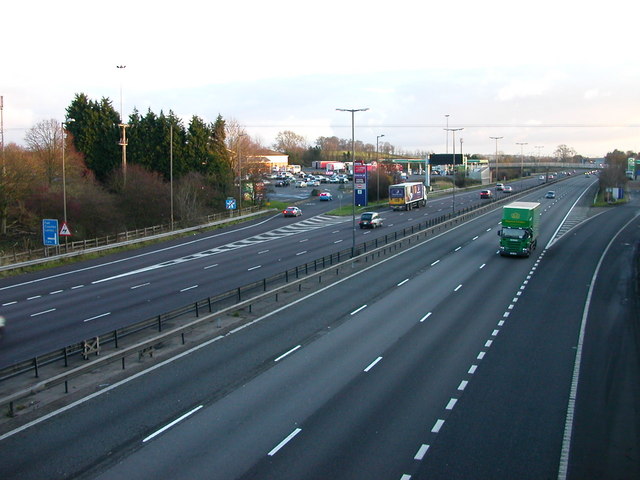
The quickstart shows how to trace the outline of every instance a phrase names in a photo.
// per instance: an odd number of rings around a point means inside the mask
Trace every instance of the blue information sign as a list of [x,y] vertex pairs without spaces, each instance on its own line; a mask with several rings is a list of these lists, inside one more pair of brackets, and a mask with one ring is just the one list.
[[237,208],[236,205],[236,200],[233,198],[227,198],[225,202],[226,206],[226,209],[231,210],[233,210]]
[[59,244],[58,221],[57,219],[43,219],[42,222],[43,238],[43,242],[44,246],[56,246]]

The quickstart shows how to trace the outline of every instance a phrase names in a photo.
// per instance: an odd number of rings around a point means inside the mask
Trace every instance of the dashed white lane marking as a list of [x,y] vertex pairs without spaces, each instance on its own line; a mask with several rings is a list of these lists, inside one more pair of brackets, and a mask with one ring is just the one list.
[[87,322],[100,318],[110,315],[110,312],[106,312],[108,313],[105,313],[88,318],[82,321],[84,322],[82,323]]
[[291,433],[275,447],[268,453],[268,456],[273,456],[290,441],[298,434],[301,432],[301,428],[297,428]]
[[472,365],[469,370],[468,373],[470,374],[474,374],[477,369],[477,365]]
[[364,372],[369,372],[375,365],[381,361],[383,357],[380,356],[377,358],[367,366],[364,370]]
[[180,290],[181,293],[186,291],[194,289],[198,287],[198,285],[194,285],[187,287]]
[[276,362],[277,362],[291,354],[301,348],[301,345],[298,345],[278,357],[273,361]]
[[43,311],[32,314],[29,316],[33,317],[41,315],[52,312],[56,310],[57,309],[54,308],[50,309]]
[[442,427],[445,422],[446,421],[442,419],[438,419],[434,425],[431,431],[433,433],[438,433]]
[[406,279],[397,284],[397,286],[401,286],[409,281],[409,279]]
[[456,292],[462,288],[462,284],[459,284],[454,290],[454,292]]
[[357,309],[351,312],[350,315],[354,315],[358,313],[362,310],[367,307],[366,303],[365,305],[363,305]]
[[420,322],[423,322],[432,315],[432,312],[428,312],[427,314],[420,319]]
[[146,282],[146,283],[141,284],[130,287],[131,290],[135,289],[150,285],[150,282]]
[[175,425],[193,414],[202,408],[203,408],[203,405],[200,405],[170,423],[143,439],[143,444],[150,440],[154,438]]
[[246,270],[249,271],[250,271],[261,268],[261,265],[256,265],[258,266],[251,267]]
[[464,380],[462,380],[457,389],[460,391],[464,391],[467,385],[468,385],[468,381]]
[[440,260],[437,260],[433,262],[432,261],[431,266],[435,266],[436,264],[440,262]]
[[457,399],[455,398],[451,398],[448,403],[446,407],[444,408],[447,410],[452,410],[457,402]]
[[429,445],[425,444],[423,444],[419,449],[414,457],[414,459],[420,461],[423,459],[429,448]]

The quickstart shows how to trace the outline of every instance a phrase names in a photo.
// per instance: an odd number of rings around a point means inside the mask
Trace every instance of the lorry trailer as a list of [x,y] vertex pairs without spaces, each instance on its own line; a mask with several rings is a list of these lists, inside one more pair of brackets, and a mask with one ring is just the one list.
[[406,182],[389,186],[389,205],[394,210],[410,210],[422,206],[426,206],[427,195],[425,185],[420,182]]

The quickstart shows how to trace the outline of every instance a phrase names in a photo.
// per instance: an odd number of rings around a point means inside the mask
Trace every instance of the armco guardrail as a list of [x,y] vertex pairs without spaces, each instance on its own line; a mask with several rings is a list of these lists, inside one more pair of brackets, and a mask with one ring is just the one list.
[[[453,213],[449,213],[394,232],[357,245],[353,253],[350,248],[339,251],[253,283],[238,287],[213,297],[208,297],[170,312],[147,319],[117,330],[106,332],[95,339],[102,346],[113,345],[115,351],[50,379],[44,380],[0,400],[0,405],[9,405],[12,411],[14,402],[42,389],[65,383],[72,378],[110,362],[122,360],[124,369],[124,358],[133,353],[141,351],[168,338],[178,335],[183,335],[203,322],[210,321],[212,316],[219,316],[236,309],[245,308],[267,296],[272,296],[283,290],[317,275],[321,275],[329,269],[339,268],[358,259],[366,259],[368,255],[392,247],[396,248],[409,238],[409,245],[413,236],[428,235],[459,224],[532,191],[547,187],[549,185],[542,185],[496,200],[476,204]],[[86,353],[86,342],[79,342],[59,350],[53,351],[6,368],[0,371],[0,382],[31,372],[38,378],[40,367],[62,361],[66,367],[70,358],[80,356]],[[161,333],[165,323],[190,314],[195,315],[196,320],[190,321],[179,327],[128,347],[123,347],[119,344],[124,338],[147,329],[156,329]]]
[[76,241],[64,242],[57,246],[45,247],[0,256],[0,271],[29,266],[48,262],[65,257],[70,257],[110,249],[118,246],[122,246],[202,229],[221,224],[244,219],[273,210],[263,207],[250,207],[243,210],[241,214],[231,217],[227,214],[220,213],[208,216],[196,225],[179,229],[172,229],[170,225],[159,225],[136,230],[123,232],[108,236]]

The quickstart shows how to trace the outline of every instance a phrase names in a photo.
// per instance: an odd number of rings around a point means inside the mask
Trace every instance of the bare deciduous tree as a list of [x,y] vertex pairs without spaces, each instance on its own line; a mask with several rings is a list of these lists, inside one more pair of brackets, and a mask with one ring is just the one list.
[[62,138],[61,125],[56,119],[50,119],[39,122],[27,131],[25,137],[25,141],[28,147],[38,158],[43,169],[42,173],[47,184],[51,186],[56,178],[60,176],[62,155]]

